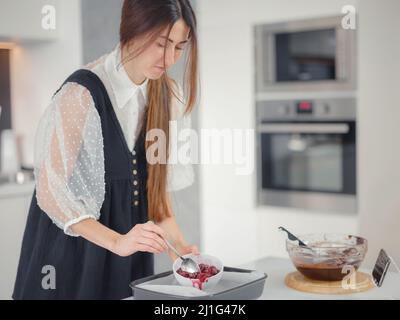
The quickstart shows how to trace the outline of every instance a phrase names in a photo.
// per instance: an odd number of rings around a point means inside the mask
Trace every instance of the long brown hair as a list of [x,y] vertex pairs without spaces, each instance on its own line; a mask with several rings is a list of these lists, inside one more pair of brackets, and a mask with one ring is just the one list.
[[[198,65],[197,24],[195,14],[188,0],[125,0],[123,4],[120,31],[120,38],[121,48],[129,44],[139,37],[146,35],[148,39],[142,47],[134,53],[134,57],[140,55],[146,48],[152,44],[162,31],[168,28],[168,37],[173,25],[182,18],[190,30],[189,48],[183,82],[183,90],[186,97],[186,103],[185,114],[190,113],[196,103],[198,79]],[[169,146],[169,122],[171,118],[171,102],[174,95],[178,99],[175,82],[165,73],[159,80],[149,80],[148,89],[148,96],[146,132],[152,129],[161,129],[166,134],[166,146]],[[161,163],[151,164],[147,162],[148,173],[147,186],[148,209],[149,219],[158,222],[172,215],[167,196],[167,164]],[[145,144],[146,152],[152,142],[147,140]],[[166,160],[169,155],[169,148],[166,147]]]

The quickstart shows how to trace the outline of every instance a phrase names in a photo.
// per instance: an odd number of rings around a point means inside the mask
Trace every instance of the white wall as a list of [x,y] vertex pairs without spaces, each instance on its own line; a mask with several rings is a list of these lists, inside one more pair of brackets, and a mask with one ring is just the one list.
[[[45,22],[49,22],[46,18],[49,12],[47,6],[52,6],[57,8],[59,0],[0,0],[0,41],[19,41],[24,40],[39,41],[54,40],[57,36],[57,30],[49,29],[44,29],[42,26],[42,18]],[[43,8],[45,9],[43,14],[42,11]]]
[[[254,93],[253,24],[261,23],[339,14],[343,5],[356,4],[357,0],[304,0],[300,1],[286,0],[203,0],[198,3],[199,24],[202,91],[202,100],[199,113],[200,128],[254,128],[255,115]],[[256,190],[256,175],[244,176],[236,176],[232,166],[203,165],[200,171],[202,215],[202,251],[221,257],[226,264],[239,264],[255,258],[271,255],[286,256],[283,238],[277,230],[278,226],[283,225],[298,233],[304,233],[320,231],[358,233],[358,225],[357,216],[345,216],[333,213],[311,213],[304,211],[269,207],[257,208],[255,200]]]
[[359,170],[360,182],[359,189],[361,224],[361,232],[369,241],[370,252],[367,262],[373,263],[380,248],[385,248],[399,264],[400,260],[400,239],[399,235],[400,225],[400,149],[398,140],[400,136],[400,61],[400,43],[399,39],[400,25],[399,15],[400,9],[400,2],[396,0],[375,1],[371,0],[362,0],[360,4],[359,37],[360,54],[359,91],[359,133],[360,137],[359,154],[362,159]]
[[[52,96],[68,75],[81,66],[82,62],[80,0],[70,0],[68,1],[59,1],[57,7],[57,32],[58,36],[56,40],[47,42],[19,42],[13,48],[11,58],[12,115],[13,127],[21,139],[23,151],[23,162],[30,166],[33,161],[33,146],[35,131],[41,115],[48,104]],[[33,12],[29,18],[36,19],[37,15]],[[17,14],[9,11],[10,15]]]

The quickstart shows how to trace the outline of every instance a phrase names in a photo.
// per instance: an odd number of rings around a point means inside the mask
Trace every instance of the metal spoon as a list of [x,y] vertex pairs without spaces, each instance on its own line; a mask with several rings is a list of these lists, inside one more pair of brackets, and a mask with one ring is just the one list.
[[290,232],[286,229],[282,227],[279,227],[278,229],[287,233],[289,240],[294,241],[298,241],[299,245],[308,249],[313,250],[308,246],[301,240],[296,236]]
[[181,266],[182,271],[184,271],[190,273],[200,272],[201,271],[197,263],[191,258],[186,258],[182,257],[172,244],[166,239],[164,239],[166,243],[182,261]]

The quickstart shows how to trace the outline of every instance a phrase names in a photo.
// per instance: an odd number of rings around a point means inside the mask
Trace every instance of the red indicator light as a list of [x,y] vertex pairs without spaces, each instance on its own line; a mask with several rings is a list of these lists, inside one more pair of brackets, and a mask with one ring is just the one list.
[[299,109],[302,110],[310,110],[312,108],[312,104],[309,102],[300,102],[299,105]]

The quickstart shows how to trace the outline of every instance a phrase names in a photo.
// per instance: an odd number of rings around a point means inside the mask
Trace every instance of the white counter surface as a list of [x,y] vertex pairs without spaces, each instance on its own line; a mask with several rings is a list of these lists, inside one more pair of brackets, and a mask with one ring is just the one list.
[[[374,288],[366,292],[358,293],[335,295],[304,293],[287,287],[284,282],[285,276],[289,273],[296,270],[289,259],[268,257],[243,265],[237,267],[265,272],[268,276],[265,285],[263,293],[259,300],[324,300],[328,299],[343,300],[356,300],[360,299],[367,300],[392,299],[400,299],[400,274],[393,272],[388,272],[383,285],[381,288]],[[362,269],[363,272],[371,274],[371,270]],[[127,299],[132,301],[132,297]]]
[[[268,257],[240,267],[248,269],[253,269],[264,272],[268,275],[262,297],[261,295],[260,300],[275,300],[273,299],[288,300],[300,299],[302,300],[325,299],[396,299],[394,298],[400,299],[400,274],[388,273],[383,286],[380,288],[374,288],[368,291],[360,293],[345,294],[339,295],[314,294],[301,292],[287,287],[284,282],[285,276],[289,273],[296,271],[290,259],[274,258]],[[371,275],[371,270],[366,270],[360,270]],[[391,281],[393,278],[398,282]]]
[[0,199],[5,198],[19,197],[21,196],[32,195],[33,191],[35,187],[35,181],[31,181],[23,184],[12,183],[0,184]]

